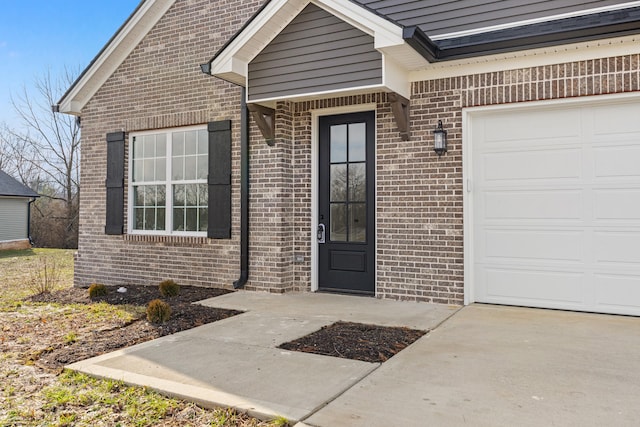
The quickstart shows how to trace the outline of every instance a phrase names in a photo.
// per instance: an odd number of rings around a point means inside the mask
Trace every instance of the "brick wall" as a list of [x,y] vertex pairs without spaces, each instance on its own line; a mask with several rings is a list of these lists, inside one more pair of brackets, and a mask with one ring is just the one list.
[[[206,62],[236,32],[261,4],[259,0],[250,2],[194,0],[178,0],[93,97],[82,112],[82,135],[80,232],[75,281],[76,285],[86,286],[95,281],[113,285],[136,284],[152,284],[171,277],[183,284],[229,287],[239,275],[239,194],[240,88],[201,73],[199,64]],[[233,127],[233,203],[232,240],[185,237],[109,236],[104,235],[105,216],[106,133],[123,130],[128,132],[199,124],[231,118]]]
[[[296,281],[301,289],[309,289],[310,275],[311,210],[311,110],[361,104],[376,103],[377,136],[376,147],[377,211],[377,285],[377,297],[454,304],[462,304],[464,279],[462,153],[462,109],[466,107],[634,91],[640,91],[640,54],[571,63],[417,82],[413,84],[411,100],[411,137],[409,141],[400,140],[386,95],[379,94],[295,103],[295,204],[295,252],[307,255],[306,262],[297,267]],[[433,131],[440,119],[448,133],[448,153],[439,159],[433,151]]]
[[[150,284],[169,277],[185,284],[229,287],[239,274],[240,127],[239,118],[240,90],[234,86],[201,73],[197,64],[206,62],[255,10],[259,3],[179,0],[86,106],[83,112],[83,140],[80,241],[76,269],[76,284],[85,286],[94,281],[117,285],[131,283]],[[278,102],[276,109],[276,145],[268,147],[253,122],[251,126],[250,157],[250,274],[247,289],[277,292],[309,290],[311,281],[312,203],[312,110],[373,103],[376,107],[377,249],[377,296],[387,298],[461,304],[463,298],[462,123],[463,107],[560,98],[639,90],[640,55],[626,56],[413,83],[411,101],[411,140],[400,140],[386,95],[382,93],[298,102]],[[199,124],[222,119],[233,120],[232,237],[229,241],[187,237],[104,236],[106,152],[105,133],[121,130],[130,131]],[[449,152],[439,159],[433,151],[433,130],[440,119],[448,132]],[[303,256],[302,262],[294,263],[296,253]]]

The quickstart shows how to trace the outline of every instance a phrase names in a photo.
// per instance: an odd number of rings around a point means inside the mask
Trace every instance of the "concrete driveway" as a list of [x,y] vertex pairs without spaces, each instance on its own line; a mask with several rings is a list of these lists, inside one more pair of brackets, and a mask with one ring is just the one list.
[[305,421],[307,425],[321,426],[639,426],[640,419],[640,318],[496,306],[472,305],[462,309],[431,333],[400,353]]
[[[462,308],[321,294],[298,294],[278,295],[238,292],[204,302],[208,305],[245,310],[244,314],[72,365],[71,369],[149,387],[208,406],[232,406],[263,418],[278,414],[310,426],[515,426],[637,426],[640,419],[640,318],[482,305],[474,305]],[[305,335],[337,320],[431,329],[429,334],[381,365],[276,349],[280,343]]]

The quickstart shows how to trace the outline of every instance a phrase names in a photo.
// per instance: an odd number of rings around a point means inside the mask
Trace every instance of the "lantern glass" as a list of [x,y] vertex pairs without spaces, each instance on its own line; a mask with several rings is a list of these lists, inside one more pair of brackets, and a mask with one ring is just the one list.
[[438,126],[434,132],[434,150],[438,156],[440,156],[447,151],[447,132],[443,129],[441,121],[438,121]]

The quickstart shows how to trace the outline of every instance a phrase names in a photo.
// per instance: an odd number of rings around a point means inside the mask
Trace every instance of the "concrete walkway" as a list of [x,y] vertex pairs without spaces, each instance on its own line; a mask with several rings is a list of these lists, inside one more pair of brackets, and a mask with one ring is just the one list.
[[276,349],[279,344],[304,336],[336,321],[341,320],[390,326],[402,326],[431,331],[460,308],[416,303],[386,301],[369,298],[310,293],[277,295],[263,293],[237,292],[201,302],[205,305],[247,311],[243,314],[186,331],[73,364],[67,368],[96,376],[121,380],[130,384],[147,386],[169,395],[197,402],[205,406],[230,406],[262,418],[283,416],[291,420],[303,420],[380,367],[380,363],[370,363]]
[[[640,417],[640,318],[576,313],[508,307],[474,305],[463,308],[414,303],[406,303],[323,294],[298,294],[276,295],[240,292],[205,301],[206,305],[244,310],[244,314],[69,366],[75,370],[149,387],[208,406],[231,406],[264,418],[280,415],[292,420],[302,420],[299,426],[464,426],[530,426],[551,425],[574,426],[636,426]],[[433,330],[429,334],[381,365],[279,350],[278,344],[307,334],[338,320]]]

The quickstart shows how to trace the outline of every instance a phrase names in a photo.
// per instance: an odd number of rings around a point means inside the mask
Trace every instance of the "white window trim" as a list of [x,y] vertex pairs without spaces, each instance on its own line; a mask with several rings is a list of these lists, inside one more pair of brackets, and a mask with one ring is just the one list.
[[[172,154],[172,143],[171,134],[174,132],[182,132],[203,130],[207,130],[207,125],[189,126],[157,129],[153,130],[134,132],[130,133],[128,140],[128,170],[127,177],[128,181],[127,212],[127,233],[134,235],[169,236],[207,237],[207,231],[172,231],[173,225],[173,195],[172,188],[173,182],[170,178]],[[134,138],[148,135],[155,135],[157,134],[166,134],[166,174],[167,180],[163,181],[159,181],[145,182],[144,185],[160,185],[164,184],[166,188],[165,223],[165,230],[156,231],[150,230],[137,230],[133,228],[134,222],[134,197],[133,172],[133,142]],[[180,184],[207,184],[206,180],[189,180],[181,181]]]

